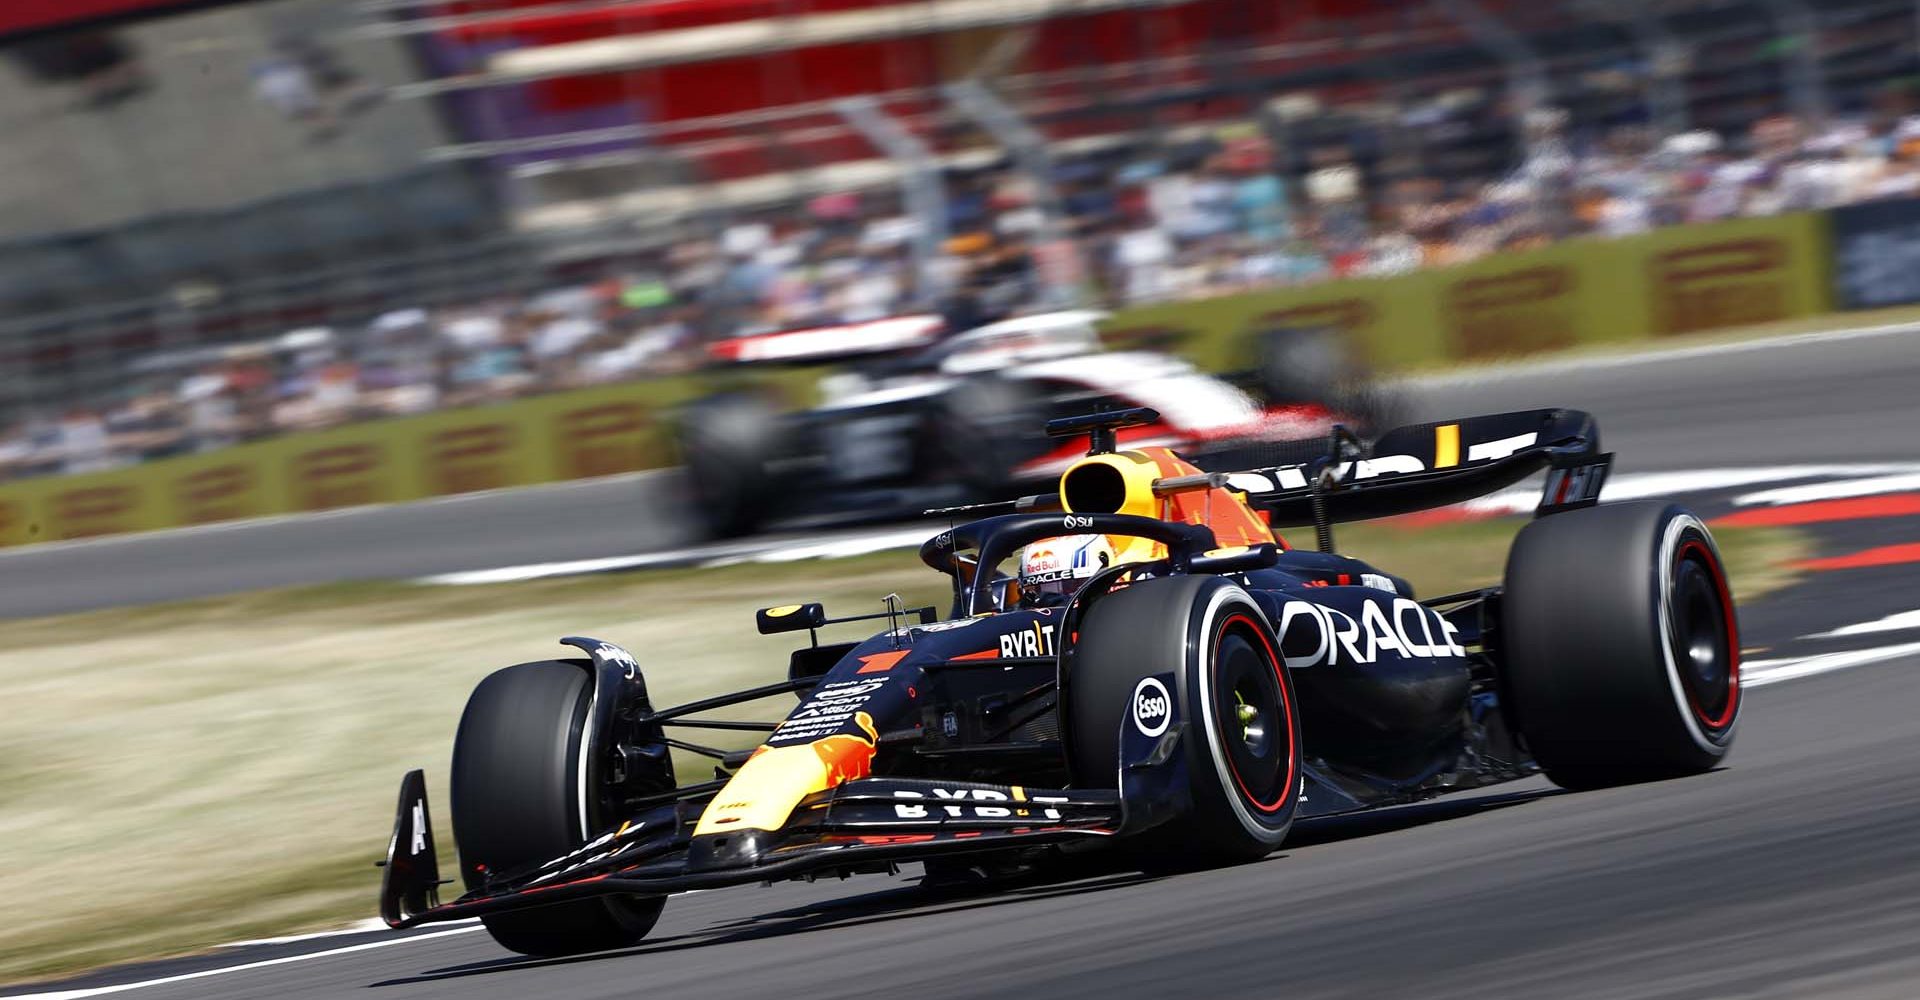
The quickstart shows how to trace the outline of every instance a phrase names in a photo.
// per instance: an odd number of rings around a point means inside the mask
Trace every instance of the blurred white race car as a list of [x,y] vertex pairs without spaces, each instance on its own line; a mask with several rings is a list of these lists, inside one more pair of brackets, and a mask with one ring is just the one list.
[[1230,379],[1204,374],[1182,359],[1148,350],[1103,351],[1097,329],[1106,314],[1078,309],[1015,318],[978,328],[916,350],[827,376],[820,382],[821,405],[787,413],[763,393],[736,390],[706,397],[680,413],[676,434],[696,513],[714,537],[738,536],[779,521],[889,518],[940,505],[1007,499],[1034,483],[1052,479],[1081,454],[1072,443],[1051,442],[1033,430],[1056,417],[1141,407],[1157,410],[1160,421],[1122,432],[1124,447],[1168,446],[1202,466],[1286,455],[1274,446],[1310,440],[1321,443],[1335,422],[1363,431],[1385,425],[1387,414],[1335,330],[1282,328],[1257,335],[1246,374]]

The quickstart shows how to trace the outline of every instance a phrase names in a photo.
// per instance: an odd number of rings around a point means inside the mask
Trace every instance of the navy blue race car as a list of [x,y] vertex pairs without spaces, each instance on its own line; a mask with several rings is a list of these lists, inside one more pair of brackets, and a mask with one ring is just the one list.
[[[1116,435],[1157,415],[1135,410],[1053,420],[1050,432],[1091,441],[1051,493],[972,509],[981,517],[927,540],[919,558],[951,581],[952,605],[830,619],[817,602],[760,610],[759,631],[809,633],[783,680],[670,708],[650,701],[642,658],[611,642],[571,636],[578,657],[510,666],[483,679],[468,701],[454,745],[450,794],[463,895],[444,904],[422,772],[405,776],[380,901],[393,927],[477,916],[504,947],[538,956],[620,947],[642,939],[672,892],[795,877],[890,871],[913,859],[934,873],[987,859],[1034,866],[1093,851],[1141,868],[1176,869],[1256,860],[1285,843],[1295,818],[1374,808],[1538,774],[1575,789],[1704,771],[1722,761],[1735,736],[1741,701],[1735,609],[1713,536],[1693,513],[1666,503],[1595,504],[1610,463],[1590,416],[1573,410],[1524,411],[1395,429],[1368,446],[1337,430],[1312,462],[1205,473],[1164,448],[1116,449]],[[1510,485],[1545,469],[1548,483],[1538,512],[1513,543],[1500,587],[1421,598],[1400,577],[1334,551],[1335,524],[1437,506]],[[743,722],[702,717],[715,708],[795,694],[799,702],[778,721]],[[711,755],[721,766],[714,781],[677,784],[674,753]],[[758,748],[731,753],[697,743],[701,729],[763,732]],[[870,619],[886,627],[862,641],[820,642],[819,628]],[[1313,525],[1316,550],[1289,549],[1271,525]]]

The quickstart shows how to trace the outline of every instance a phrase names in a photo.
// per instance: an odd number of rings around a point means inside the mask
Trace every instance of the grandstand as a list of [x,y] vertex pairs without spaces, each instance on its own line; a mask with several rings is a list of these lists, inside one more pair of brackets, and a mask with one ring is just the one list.
[[[653,345],[881,313],[946,309],[961,318],[1074,300],[1134,301],[1439,263],[1581,231],[1699,218],[1684,201],[1634,193],[1632,210],[1607,216],[1606,195],[1574,184],[1669,184],[1663,138],[1711,136],[1683,167],[1695,173],[1754,144],[1753,124],[1779,119],[1815,146],[1836,122],[1888,131],[1911,107],[1919,22],[1908,0],[1434,0],[1430,2],[1183,0],[286,0],[180,5],[157,0],[89,0],[0,13],[0,312],[0,420],[47,421],[78,400],[108,408],[124,401],[133,367],[320,327],[349,356],[375,316],[428,309],[430,323],[495,323],[523,340],[556,321],[550,308],[498,305],[608,279],[643,289],[632,308],[549,339],[594,354],[595,378],[634,377],[665,355]],[[548,353],[495,381],[517,393],[579,383],[587,354]],[[1260,202],[1233,230],[1205,209],[1167,208],[1169,192],[1196,204],[1227,189]],[[494,398],[442,384],[434,399]]]
[[8,138],[0,147],[0,336],[14,394],[60,392],[74,376],[115,374],[102,356],[251,335],[346,315],[416,295],[408,276],[439,258],[471,256],[471,241],[502,236],[486,187],[469,171],[427,162],[426,151],[452,140],[430,105],[385,101],[384,88],[411,72],[402,46],[365,40],[335,44],[353,24],[351,9],[330,0],[275,0],[25,35],[0,50],[0,128]]
[[[1221,0],[1000,4],[851,2],[556,4],[517,0],[494,5],[382,5],[393,19],[381,32],[423,37],[442,76],[396,89],[401,98],[458,101],[469,139],[436,155],[494,161],[524,189],[517,203],[528,221],[572,228],[589,219],[649,216],[713,199],[662,189],[674,181],[694,187],[772,175],[791,181],[720,188],[748,204],[786,193],[798,198],[835,184],[887,185],[898,173],[856,165],[885,157],[834,109],[834,98],[871,93],[901,125],[960,167],[997,152],[940,89],[958,79],[983,78],[1049,139],[1159,137],[1183,125],[1258,117],[1276,95],[1309,99],[1316,113],[1287,129],[1287,167],[1302,173],[1309,151],[1324,143],[1404,151],[1401,169],[1480,178],[1510,167],[1523,140],[1513,106],[1514,48],[1452,3],[1334,2],[1260,5]],[[1737,131],[1758,118],[1794,110],[1798,53],[1812,48],[1829,113],[1864,109],[1887,78],[1914,70],[1914,9],[1899,0],[1839,0],[1803,5],[1808,25],[1782,13],[1779,2],[1648,1],[1639,3],[1491,3],[1472,5],[1533,60],[1539,99],[1569,110],[1575,131],[1631,122]],[[1402,135],[1405,111],[1443,93],[1461,93],[1466,114],[1427,135]],[[628,167],[621,196],[594,198],[618,165]],[[837,43],[802,49],[798,41],[826,31]],[[767,37],[792,40],[762,52]]]

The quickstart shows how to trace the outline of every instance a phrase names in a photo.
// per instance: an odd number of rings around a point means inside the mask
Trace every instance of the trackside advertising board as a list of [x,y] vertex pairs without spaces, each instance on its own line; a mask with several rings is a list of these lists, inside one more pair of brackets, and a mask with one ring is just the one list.
[[1832,273],[1835,296],[1842,309],[1869,309],[1920,302],[1920,199],[1899,199],[1864,203],[1833,210],[1830,214],[1833,244]]
[[[1115,315],[1106,332],[1115,342],[1165,342],[1211,371],[1245,362],[1249,337],[1275,325],[1330,326],[1350,331],[1383,369],[1530,353],[1822,314],[1832,308],[1831,273],[1848,305],[1920,300],[1920,268],[1883,266],[1878,255],[1889,239],[1920,245],[1920,202],[1908,202],[1888,223],[1864,211],[1835,213],[1847,259],[1833,268],[1825,215],[1807,214],[1675,228],[1621,240],[1575,240],[1552,247],[1391,278],[1344,281],[1127,310]],[[71,539],[497,489],[655,468],[672,462],[668,413],[713,386],[703,379],[678,377],[572,391],[502,405],[361,423],[105,472],[0,483],[0,546]],[[797,401],[805,400],[820,369],[755,374]]]
[[70,539],[422,498],[622,473],[671,463],[663,409],[691,398],[698,390],[690,379],[669,379],[563,393],[502,405],[369,422],[231,447],[202,455],[156,461],[129,468],[78,475],[25,480],[0,486],[0,546]]
[[1831,310],[1825,218],[1813,212],[1672,228],[1624,239],[1584,238],[1533,251],[1504,254],[1463,265],[1380,279],[1352,280],[1126,310],[1115,316],[1109,330],[1121,340],[1151,330],[1204,367],[1223,370],[1245,354],[1246,340],[1260,329],[1283,324],[1336,326],[1352,333],[1380,368],[1405,368],[1452,360],[1494,358],[1822,314]]

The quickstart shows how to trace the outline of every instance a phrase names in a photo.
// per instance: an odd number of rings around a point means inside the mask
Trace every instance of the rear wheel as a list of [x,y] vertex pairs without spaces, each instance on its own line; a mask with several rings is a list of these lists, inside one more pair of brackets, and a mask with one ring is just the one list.
[[1297,804],[1301,772],[1299,725],[1292,687],[1265,616],[1241,587],[1219,577],[1197,576],[1140,582],[1100,599],[1088,611],[1080,627],[1067,694],[1071,761],[1077,782],[1088,787],[1117,787],[1121,725],[1141,725],[1141,699],[1159,697],[1157,674],[1173,672],[1187,726],[1181,742],[1196,799],[1193,812],[1147,834],[1141,857],[1145,868],[1180,868],[1258,860],[1278,847],[1288,834]]
[[1349,335],[1333,327],[1297,328],[1283,327],[1256,333],[1252,353],[1256,360],[1254,382],[1270,406],[1318,404],[1332,410],[1338,419],[1357,424],[1363,433],[1377,433],[1397,423],[1397,402],[1374,383],[1369,371],[1353,349]]
[[[581,846],[603,821],[582,770],[587,765],[581,745],[591,693],[590,664],[583,660],[529,662],[502,669],[482,680],[469,699],[456,736],[451,775],[451,805],[462,876],[469,891],[483,886],[488,875],[557,858]],[[481,918],[494,940],[510,950],[537,956],[567,955],[627,946],[640,941],[659,917],[663,898],[600,897]]]
[[1019,491],[1015,468],[1040,452],[1032,445],[1033,429],[1040,424],[1028,392],[1013,381],[994,375],[977,375],[954,386],[942,396],[930,430],[934,436],[935,469],[958,480],[973,501],[991,501],[1009,498]]
[[780,414],[769,402],[751,393],[731,392],[705,398],[688,407],[681,416],[677,428],[679,450],[696,518],[710,537],[727,538],[747,535],[758,529],[768,517],[775,494],[769,463],[779,452]]
[[1721,762],[1733,744],[1740,706],[1739,641],[1734,606],[1719,554],[1707,527],[1682,507],[1654,502],[1600,506],[1539,519],[1522,530],[1509,554],[1502,610],[1502,672],[1513,715],[1537,761],[1556,784],[1574,788],[1605,786],[1706,771]]

